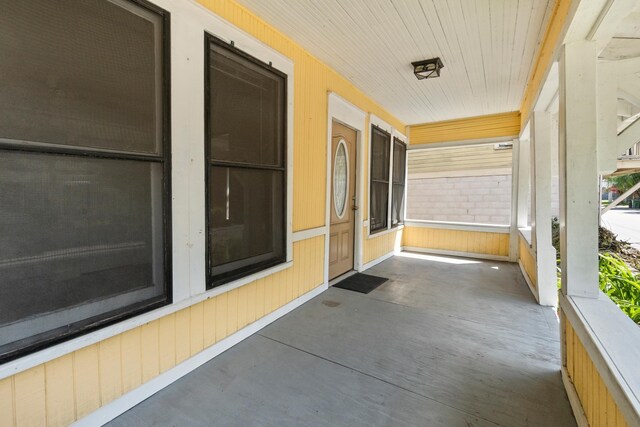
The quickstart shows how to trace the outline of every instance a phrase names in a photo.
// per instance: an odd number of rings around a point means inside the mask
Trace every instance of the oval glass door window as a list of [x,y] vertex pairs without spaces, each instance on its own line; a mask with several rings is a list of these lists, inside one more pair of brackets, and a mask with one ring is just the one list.
[[333,178],[334,186],[334,205],[335,211],[338,217],[342,218],[346,209],[348,182],[349,177],[348,170],[348,161],[345,140],[340,140],[336,152],[334,163],[334,174]]

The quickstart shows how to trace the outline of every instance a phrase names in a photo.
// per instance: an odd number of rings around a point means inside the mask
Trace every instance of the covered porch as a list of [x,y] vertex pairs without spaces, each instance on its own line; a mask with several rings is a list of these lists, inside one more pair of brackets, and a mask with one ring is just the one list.
[[558,321],[553,308],[537,305],[517,266],[510,263],[403,252],[373,267],[367,273],[390,278],[382,285],[367,295],[336,288],[331,288],[115,419],[110,425],[417,425],[440,426],[573,426],[575,422],[561,379]]

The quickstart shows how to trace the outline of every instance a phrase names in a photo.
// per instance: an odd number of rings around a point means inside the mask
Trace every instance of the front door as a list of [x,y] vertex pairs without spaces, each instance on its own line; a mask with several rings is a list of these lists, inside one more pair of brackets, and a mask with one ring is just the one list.
[[331,210],[329,261],[329,280],[334,278],[353,269],[354,265],[354,234],[356,202],[355,198],[356,156],[356,131],[337,122],[333,122],[332,127],[331,197],[330,212]]

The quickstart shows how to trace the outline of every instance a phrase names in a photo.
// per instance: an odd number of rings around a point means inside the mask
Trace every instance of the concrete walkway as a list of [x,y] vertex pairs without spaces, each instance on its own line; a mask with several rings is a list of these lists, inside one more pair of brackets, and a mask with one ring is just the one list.
[[366,272],[391,278],[388,282],[368,295],[332,288],[145,401],[112,422],[113,426],[166,426],[256,425],[361,426],[386,425],[429,426],[574,426],[575,422],[561,381],[558,325],[553,311],[535,303],[515,264],[403,253]]
[[605,213],[602,217],[601,225],[617,235],[618,239],[629,242],[634,247],[640,250],[640,210],[636,209],[630,209],[626,207],[616,207]]

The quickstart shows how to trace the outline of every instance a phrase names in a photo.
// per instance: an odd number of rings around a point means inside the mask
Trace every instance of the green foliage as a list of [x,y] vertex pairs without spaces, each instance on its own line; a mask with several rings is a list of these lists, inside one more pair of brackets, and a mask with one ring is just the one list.
[[599,253],[599,281],[600,289],[611,298],[611,300],[635,322],[640,324],[640,275],[634,275],[624,261],[618,256],[612,253]]
[[622,193],[623,193],[630,189],[634,185],[640,181],[640,173],[634,173],[636,174],[631,174],[612,177],[607,177],[606,179],[609,184],[614,186]]

